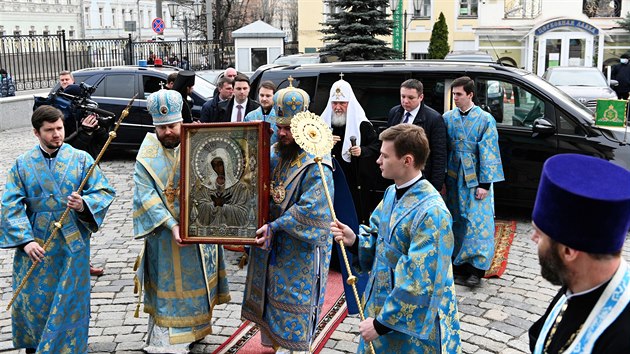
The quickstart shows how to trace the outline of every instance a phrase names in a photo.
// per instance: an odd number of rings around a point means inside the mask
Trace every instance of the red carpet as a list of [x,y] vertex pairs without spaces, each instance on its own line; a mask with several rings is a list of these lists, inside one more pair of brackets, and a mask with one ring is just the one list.
[[503,273],[507,265],[509,252],[516,230],[516,221],[505,221],[495,220],[495,254],[490,268],[485,272],[485,278],[500,277]]
[[[319,353],[336,328],[343,320],[347,314],[345,298],[343,291],[343,282],[341,274],[332,270],[329,274],[324,303],[322,310],[322,315],[318,323],[312,347],[314,348],[313,353]],[[260,343],[260,333],[257,325],[249,321],[245,321],[231,337],[214,351],[213,354],[232,354],[236,353],[243,354],[272,354],[275,352],[270,348],[263,347]]]

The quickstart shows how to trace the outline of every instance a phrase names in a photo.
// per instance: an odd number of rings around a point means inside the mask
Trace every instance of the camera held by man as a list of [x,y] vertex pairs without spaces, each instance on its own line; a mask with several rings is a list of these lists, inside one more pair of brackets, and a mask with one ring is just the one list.
[[43,104],[51,105],[61,110],[64,114],[64,127],[66,136],[65,142],[78,149],[88,152],[92,157],[96,157],[105,143],[108,137],[108,132],[112,125],[114,120],[114,113],[98,108],[98,103],[90,99],[91,94],[95,91],[96,88],[84,83],[78,85],[74,84],[67,85],[65,88],[52,93],[46,98],[36,99],[35,108]]

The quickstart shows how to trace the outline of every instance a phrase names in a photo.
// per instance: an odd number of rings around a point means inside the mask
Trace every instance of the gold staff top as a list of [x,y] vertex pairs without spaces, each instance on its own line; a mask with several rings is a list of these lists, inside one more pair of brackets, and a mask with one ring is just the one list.
[[329,154],[333,146],[333,139],[332,132],[320,116],[308,111],[296,114],[291,121],[291,132],[297,144],[303,149],[309,153],[319,157]]

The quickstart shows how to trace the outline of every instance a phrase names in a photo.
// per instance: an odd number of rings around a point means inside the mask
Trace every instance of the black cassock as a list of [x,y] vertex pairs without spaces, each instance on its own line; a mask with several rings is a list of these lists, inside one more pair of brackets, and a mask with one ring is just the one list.
[[[608,282],[598,288],[588,293],[571,297],[567,301],[568,305],[563,315],[561,322],[557,325],[557,329],[545,353],[556,354],[561,349],[565,351],[568,347],[567,343],[580,327],[584,323],[608,284]],[[630,306],[629,304],[619,316],[599,337],[595,343],[592,353],[630,353]],[[545,313],[529,330],[530,344],[530,349],[533,353],[540,332],[548,315],[555,304],[567,290],[564,286],[555,297]]]
[[341,127],[333,127],[333,135],[337,135],[341,137],[341,141],[337,142],[334,146],[331,153],[341,166],[348,183],[357,212],[360,224],[368,224],[370,215],[382,198],[382,194],[378,195],[373,191],[377,186],[380,174],[380,170],[376,162],[380,152],[381,145],[375,130],[370,122],[364,121],[360,124],[361,144],[361,156],[351,158],[356,161],[349,163],[343,160],[341,151],[345,137],[345,126]]

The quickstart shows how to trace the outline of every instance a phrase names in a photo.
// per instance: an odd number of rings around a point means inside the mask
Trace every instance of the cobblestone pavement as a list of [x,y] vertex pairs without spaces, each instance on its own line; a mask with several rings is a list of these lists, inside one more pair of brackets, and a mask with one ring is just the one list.
[[[142,243],[132,238],[131,206],[133,181],[132,177],[134,154],[127,152],[111,152],[102,164],[102,168],[117,192],[117,197],[111,207],[101,230],[92,237],[92,262],[105,268],[105,275],[92,279],[92,291],[89,347],[91,353],[140,353],[147,328],[147,315],[142,313],[139,318],[133,318],[137,300],[133,293],[133,265]],[[486,280],[481,287],[472,291],[462,286],[457,286],[464,353],[499,353],[506,354],[529,353],[527,328],[541,315],[557,290],[541,278],[534,243],[530,240],[531,226],[525,212],[498,210],[499,218],[518,220],[517,231],[509,257],[509,264],[502,278]],[[193,348],[193,353],[210,353],[229,337],[241,325],[240,308],[246,273],[238,268],[238,257],[234,252],[226,251],[232,301],[215,307],[213,325],[214,332]],[[0,352],[20,352],[12,349],[10,312],[5,309],[12,295],[11,286],[11,275],[13,250],[0,250]],[[7,172],[16,157],[37,143],[30,129],[17,129],[0,132],[0,196],[3,191]],[[355,353],[358,343],[358,317],[346,317],[327,343],[324,353]],[[628,259],[627,246],[623,255]]]

